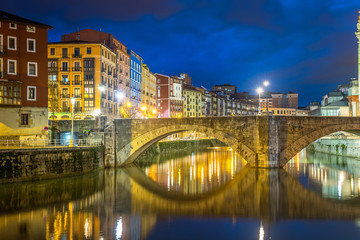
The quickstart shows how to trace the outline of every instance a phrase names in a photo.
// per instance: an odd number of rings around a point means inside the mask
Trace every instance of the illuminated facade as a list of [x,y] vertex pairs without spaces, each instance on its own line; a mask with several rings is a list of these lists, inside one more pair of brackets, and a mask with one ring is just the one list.
[[202,93],[201,89],[188,85],[184,84],[183,88],[184,104],[183,109],[184,113],[183,116],[186,117],[201,117],[202,115]]
[[141,116],[144,117],[148,117],[152,118],[157,116],[156,99],[156,77],[149,71],[149,67],[145,64],[142,64],[142,68],[141,95]]
[[130,114],[132,118],[137,118],[141,117],[141,93],[142,71],[142,67],[143,59],[133,51],[132,50],[128,50],[128,54],[130,55],[130,95],[131,107]]
[[13,139],[45,137],[44,127],[48,124],[47,104],[48,94],[47,71],[47,30],[51,28],[50,26],[20,17],[6,12],[0,11],[0,139],[6,139],[13,138]]
[[[74,111],[74,119],[93,119],[95,115],[106,115],[109,121],[119,116],[119,102],[116,96],[118,86],[116,82],[116,55],[111,49],[104,45],[99,43],[93,43],[77,40],[76,41],[49,43],[48,50],[49,98],[49,112],[50,118],[55,120],[68,119],[71,117],[71,112]],[[74,104],[71,103],[71,99],[75,100]]]

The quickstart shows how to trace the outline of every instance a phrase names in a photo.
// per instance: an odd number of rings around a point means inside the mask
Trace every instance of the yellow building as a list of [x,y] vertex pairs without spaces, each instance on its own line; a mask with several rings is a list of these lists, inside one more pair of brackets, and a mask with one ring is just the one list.
[[119,101],[116,96],[118,92],[118,85],[116,81],[116,54],[105,45],[98,43],[93,43],[82,41],[71,41],[67,42],[48,43],[48,65],[49,87],[49,115],[50,119],[58,120],[71,118],[71,112],[74,111],[74,119],[92,119],[97,115],[106,115],[109,121],[119,116]]
[[195,87],[184,84],[183,89],[183,96],[185,97],[183,109],[184,113],[183,114],[184,117],[201,117],[202,115],[202,94],[201,90]]
[[156,102],[156,79],[155,75],[150,72],[149,68],[146,64],[142,64],[142,69],[141,96],[141,113],[143,117],[153,118],[156,117],[157,113]]

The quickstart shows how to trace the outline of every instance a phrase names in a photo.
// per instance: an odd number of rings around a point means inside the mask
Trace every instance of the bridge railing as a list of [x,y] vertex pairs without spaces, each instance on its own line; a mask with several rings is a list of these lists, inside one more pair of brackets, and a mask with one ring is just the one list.
[[[44,139],[39,139],[35,140],[0,140],[0,149],[16,149],[37,148],[52,148],[69,147],[70,142],[69,139],[58,139],[54,140]],[[74,142],[73,147],[91,147],[100,146],[103,144],[102,140],[98,139],[74,139]]]

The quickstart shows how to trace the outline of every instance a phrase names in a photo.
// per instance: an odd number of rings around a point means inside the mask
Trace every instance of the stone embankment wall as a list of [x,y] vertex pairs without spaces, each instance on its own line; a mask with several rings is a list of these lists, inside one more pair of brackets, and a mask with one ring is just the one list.
[[103,168],[104,164],[103,158],[104,154],[104,147],[78,147],[74,148],[54,148],[32,149],[16,149],[0,150],[0,183],[16,182],[36,180],[76,175],[92,171],[101,168]]
[[309,145],[308,149],[312,151],[321,152],[325,153],[338,155],[352,157],[360,157],[360,140],[352,139],[321,139]]

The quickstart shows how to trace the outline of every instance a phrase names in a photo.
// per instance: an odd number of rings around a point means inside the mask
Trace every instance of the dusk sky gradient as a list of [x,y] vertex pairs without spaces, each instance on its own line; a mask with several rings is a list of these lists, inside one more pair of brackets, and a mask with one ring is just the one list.
[[53,26],[48,33],[49,42],[60,41],[61,35],[88,28],[111,33],[119,40],[140,55],[149,66],[152,72],[173,75],[185,72],[192,76],[194,85],[208,87],[217,84],[229,83],[238,86],[238,91],[248,91],[255,95],[255,90],[267,78],[270,82],[269,91],[287,92],[291,91],[299,93],[299,106],[306,106],[312,101],[320,101],[322,95],[335,89],[340,84],[348,82],[352,77],[357,77],[357,41],[355,34],[359,8],[359,1],[351,0],[239,0],[137,0],[129,1],[117,0],[103,1],[93,0],[83,1],[15,0],[2,2],[2,10]]

